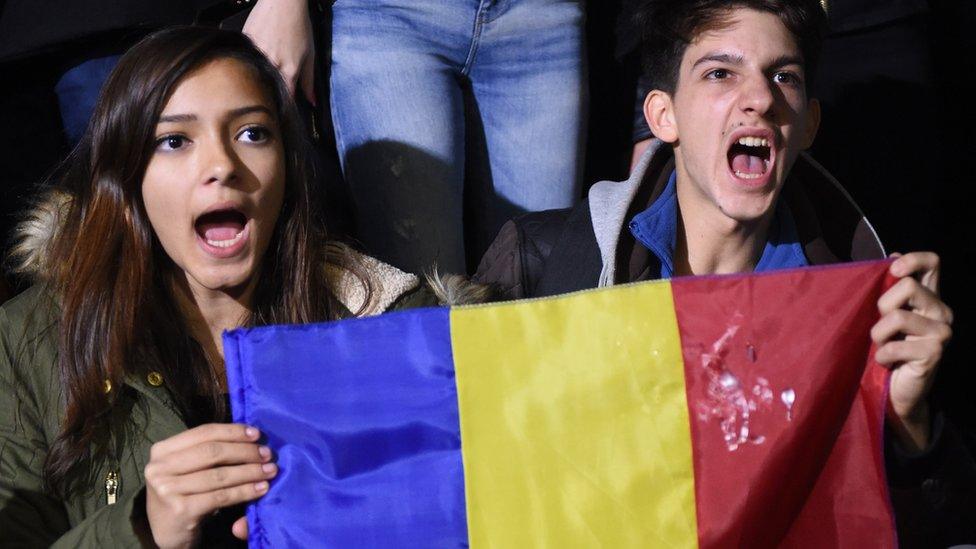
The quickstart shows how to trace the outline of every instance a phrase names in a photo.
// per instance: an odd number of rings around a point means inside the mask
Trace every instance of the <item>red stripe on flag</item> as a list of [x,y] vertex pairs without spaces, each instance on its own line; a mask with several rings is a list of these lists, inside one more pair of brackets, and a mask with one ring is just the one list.
[[888,547],[896,545],[893,517],[887,491],[882,453],[882,436],[887,371],[873,363],[869,331],[878,318],[876,301],[891,282],[886,275],[889,262],[874,262],[749,276],[711,277],[673,281],[673,291],[685,365],[693,447],[699,540],[701,547]]

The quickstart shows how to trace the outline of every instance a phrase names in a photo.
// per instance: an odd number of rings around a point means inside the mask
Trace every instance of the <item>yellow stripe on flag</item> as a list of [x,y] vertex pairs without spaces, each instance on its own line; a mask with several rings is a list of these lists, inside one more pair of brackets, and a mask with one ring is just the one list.
[[451,318],[452,343],[457,377],[469,537],[472,547],[695,547],[697,540],[692,454],[681,350],[670,284],[655,282],[519,303],[452,309]]

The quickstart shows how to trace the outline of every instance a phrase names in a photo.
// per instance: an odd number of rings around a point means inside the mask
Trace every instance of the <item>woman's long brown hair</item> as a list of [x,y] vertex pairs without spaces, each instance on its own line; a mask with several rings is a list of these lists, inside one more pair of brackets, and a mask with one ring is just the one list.
[[[218,378],[171,296],[173,265],[155,237],[144,208],[141,190],[143,176],[153,150],[155,126],[166,101],[184,76],[212,60],[229,57],[248,65],[273,98],[286,156],[286,186],[284,202],[275,231],[261,266],[249,325],[273,323],[302,323],[335,318],[341,309],[326,286],[325,261],[338,261],[362,276],[348,255],[330,256],[314,198],[306,142],[296,107],[276,70],[245,36],[235,32],[190,27],[165,30],[147,37],[124,55],[104,86],[86,135],[68,160],[60,181],[73,198],[63,217],[63,225],[51,244],[50,281],[61,308],[59,331],[59,369],[66,416],[47,456],[44,471],[49,488],[62,495],[70,491],[73,469],[86,460],[104,458],[112,428],[110,417],[119,390],[105,391],[105,380],[118,389],[127,375],[144,375],[148,365],[161,373],[185,419],[192,424],[221,418],[226,410]],[[199,406],[201,395],[209,405]]]

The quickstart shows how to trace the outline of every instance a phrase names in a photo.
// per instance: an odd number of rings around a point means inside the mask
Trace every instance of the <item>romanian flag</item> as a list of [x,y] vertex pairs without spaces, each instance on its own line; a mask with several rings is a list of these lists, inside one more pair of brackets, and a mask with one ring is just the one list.
[[873,363],[869,329],[877,319],[876,302],[889,283],[885,261],[751,275],[687,278],[592,290],[551,298],[468,307],[423,309],[316,325],[266,327],[229,332],[224,341],[234,420],[260,427],[281,468],[268,493],[247,509],[252,547],[776,547],[889,547],[897,544],[881,454],[887,371]]

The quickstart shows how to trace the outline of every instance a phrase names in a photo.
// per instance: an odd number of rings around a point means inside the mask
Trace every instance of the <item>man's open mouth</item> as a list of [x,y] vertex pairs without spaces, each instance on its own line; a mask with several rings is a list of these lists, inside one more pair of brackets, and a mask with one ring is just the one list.
[[729,167],[736,176],[743,179],[757,179],[765,175],[770,165],[771,155],[770,140],[764,137],[743,136],[733,143],[728,152],[728,159]]
[[199,237],[207,244],[216,248],[229,248],[241,241],[244,237],[248,219],[242,212],[233,208],[227,208],[208,212],[202,215],[195,221],[194,226]]

